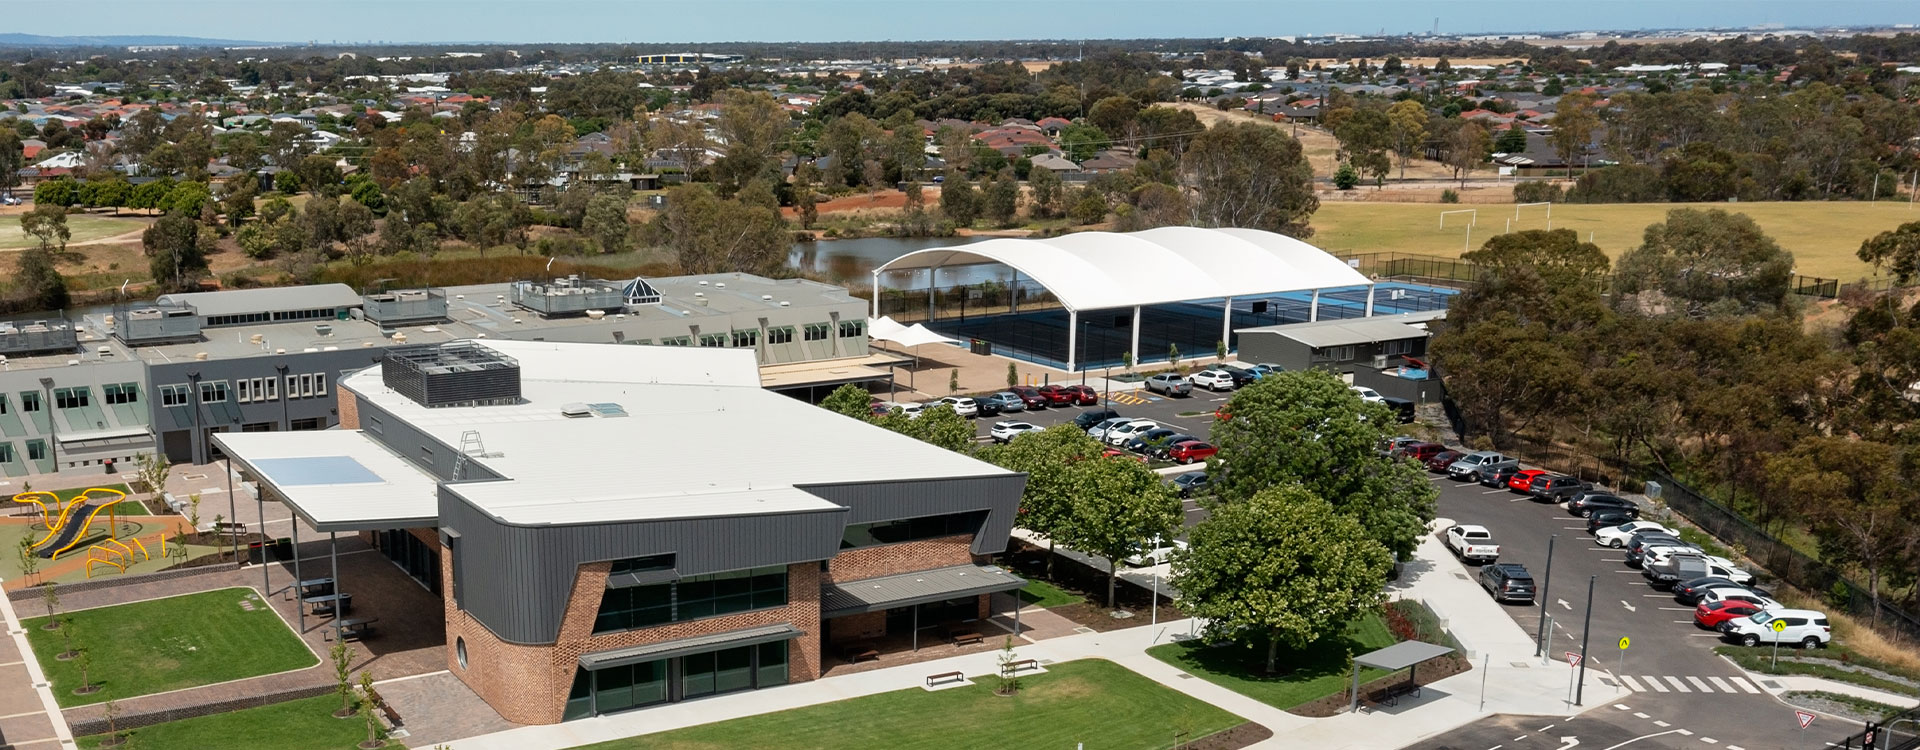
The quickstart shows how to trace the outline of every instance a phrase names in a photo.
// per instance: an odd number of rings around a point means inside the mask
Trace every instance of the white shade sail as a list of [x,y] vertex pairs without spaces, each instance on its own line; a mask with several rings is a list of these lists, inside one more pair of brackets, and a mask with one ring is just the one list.
[[917,323],[911,326],[903,326],[889,317],[882,317],[870,321],[868,329],[869,337],[878,340],[890,341],[908,347],[912,347],[924,344],[939,343],[957,344],[958,340],[936,333]]

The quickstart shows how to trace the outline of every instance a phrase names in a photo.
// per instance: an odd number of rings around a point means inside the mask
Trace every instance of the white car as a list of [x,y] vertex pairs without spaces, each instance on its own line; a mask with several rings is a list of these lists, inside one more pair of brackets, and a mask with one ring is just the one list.
[[1044,429],[1036,425],[1030,423],[1015,421],[1002,421],[994,424],[990,430],[990,436],[996,443],[1006,443],[1022,435]]
[[922,403],[910,402],[900,402],[892,404],[892,408],[897,409],[910,418],[918,418],[924,413],[927,405]]
[[1740,568],[1728,559],[1718,556],[1706,555],[1705,559],[1710,564],[1710,575],[1727,578],[1737,584],[1750,585],[1756,582],[1755,576],[1751,573]]
[[1599,529],[1594,535],[1597,542],[1612,548],[1623,548],[1628,540],[1636,533],[1647,532],[1663,533],[1676,537],[1680,536],[1677,531],[1652,521],[1633,521],[1621,525]]
[[[1827,615],[1819,611],[1791,609],[1763,610],[1747,617],[1729,620],[1722,627],[1725,638],[1747,646],[1756,646],[1762,643],[1798,643],[1809,649],[1822,647],[1831,641],[1831,629]],[[1781,623],[1782,630],[1775,631],[1776,622]]]
[[978,413],[978,406],[974,398],[950,396],[940,399],[937,403],[951,406],[957,415],[963,417],[975,417]]
[[1745,588],[1727,587],[1707,590],[1700,598],[1700,603],[1709,604],[1724,601],[1736,601],[1748,603],[1763,610],[1773,610],[1783,608],[1779,602],[1768,597],[1763,596]]
[[1123,446],[1129,441],[1150,430],[1156,429],[1161,426],[1153,420],[1137,419],[1107,429],[1103,438],[1108,445]]
[[1088,429],[1088,435],[1094,439],[1103,441],[1108,431],[1118,426],[1134,421],[1134,418],[1116,417],[1100,421]]
[[1360,398],[1363,402],[1372,403],[1384,403],[1385,399],[1376,390],[1363,386],[1349,386]]
[[1126,564],[1133,567],[1143,567],[1167,562],[1176,554],[1184,553],[1188,547],[1187,542],[1176,540],[1168,540],[1150,551],[1137,552],[1122,561]]
[[1231,390],[1235,387],[1232,375],[1224,370],[1216,369],[1208,369],[1189,376],[1188,380],[1196,387],[1201,387],[1216,391]]
[[1677,555],[1685,555],[1700,556],[1704,553],[1700,548],[1690,545],[1662,545],[1643,548],[1641,568],[1648,570],[1655,569],[1663,566],[1673,557]]

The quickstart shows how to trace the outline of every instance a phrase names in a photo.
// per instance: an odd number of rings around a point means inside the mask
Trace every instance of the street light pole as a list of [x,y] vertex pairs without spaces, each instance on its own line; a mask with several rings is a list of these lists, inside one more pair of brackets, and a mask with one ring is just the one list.
[[1587,667],[1587,654],[1591,628],[1591,618],[1595,584],[1598,576],[1590,575],[1589,588],[1589,593],[1583,629],[1578,681],[1576,686],[1575,701],[1576,706],[1582,705],[1584,686],[1584,677]]
[[1537,642],[1536,657],[1544,657],[1548,620],[1547,612],[1548,600],[1547,595],[1551,580],[1552,555],[1557,533],[1550,536],[1546,560],[1546,565],[1539,596],[1540,600],[1541,616],[1538,631],[1536,638]]

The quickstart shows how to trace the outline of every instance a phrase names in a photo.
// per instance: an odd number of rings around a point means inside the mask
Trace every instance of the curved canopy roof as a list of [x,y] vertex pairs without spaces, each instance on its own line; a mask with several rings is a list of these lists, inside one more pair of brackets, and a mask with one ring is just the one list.
[[1070,310],[1089,310],[1372,284],[1366,276],[1323,250],[1291,237],[1259,230],[1232,228],[1165,227],[1132,233],[1086,232],[1045,239],[994,239],[972,244],[911,252],[882,265],[875,271],[904,271],[989,263],[1005,264],[1043,284]]

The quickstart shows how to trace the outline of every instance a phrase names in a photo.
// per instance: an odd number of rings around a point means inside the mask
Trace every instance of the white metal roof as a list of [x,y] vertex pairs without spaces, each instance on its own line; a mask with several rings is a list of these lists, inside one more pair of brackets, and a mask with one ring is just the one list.
[[161,304],[183,303],[192,304],[200,316],[208,316],[360,306],[362,302],[360,295],[347,285],[336,283],[301,286],[168,294],[157,298]]
[[925,270],[949,266],[995,263],[1005,264],[1041,283],[1070,309],[1087,310],[1364,285],[1372,283],[1364,274],[1317,247],[1287,236],[1258,230],[1231,228],[1166,227],[1131,233],[1085,232],[1044,239],[997,239],[960,246],[910,252],[879,267],[877,271]]
[[[321,531],[418,526],[430,526],[438,514],[435,490],[437,479],[360,431],[329,430],[274,432],[227,432],[213,434],[214,443],[268,484],[300,514]],[[335,481],[314,484],[312,472],[282,470],[281,466],[307,461],[334,474]],[[358,465],[353,472],[341,472],[337,470],[344,460]]]

